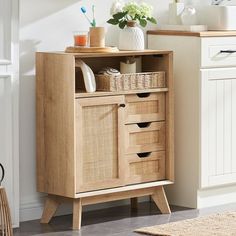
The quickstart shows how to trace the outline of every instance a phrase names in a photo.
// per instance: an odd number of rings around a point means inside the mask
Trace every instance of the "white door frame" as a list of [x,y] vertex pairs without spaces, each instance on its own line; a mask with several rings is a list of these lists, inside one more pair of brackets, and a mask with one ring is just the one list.
[[0,122],[0,140],[2,141],[0,144],[0,162],[4,165],[6,172],[5,180],[3,181],[3,185],[6,189],[11,210],[13,225],[18,228],[19,224],[19,25],[19,0],[0,0],[0,78],[0,109],[1,115]]

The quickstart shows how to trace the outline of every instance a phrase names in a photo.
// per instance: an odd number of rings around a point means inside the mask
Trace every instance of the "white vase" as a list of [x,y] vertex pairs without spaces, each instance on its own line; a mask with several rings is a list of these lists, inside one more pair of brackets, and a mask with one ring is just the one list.
[[132,21],[129,21],[126,28],[120,31],[119,38],[119,50],[144,50],[145,46],[144,37],[143,31],[138,27],[136,26],[136,22]]

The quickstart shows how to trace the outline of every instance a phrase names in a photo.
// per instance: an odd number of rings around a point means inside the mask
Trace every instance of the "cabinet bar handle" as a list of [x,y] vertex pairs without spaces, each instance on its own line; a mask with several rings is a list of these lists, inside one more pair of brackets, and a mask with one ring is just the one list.
[[221,50],[220,53],[228,53],[229,54],[236,53],[236,50]]

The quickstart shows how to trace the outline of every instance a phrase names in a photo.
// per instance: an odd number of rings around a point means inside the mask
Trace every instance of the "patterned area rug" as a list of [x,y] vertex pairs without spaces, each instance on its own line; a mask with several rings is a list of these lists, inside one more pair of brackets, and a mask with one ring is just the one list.
[[135,230],[135,232],[151,235],[160,236],[236,236],[236,212],[228,212],[226,213],[218,214],[187,220],[171,223],[149,227],[147,227]]

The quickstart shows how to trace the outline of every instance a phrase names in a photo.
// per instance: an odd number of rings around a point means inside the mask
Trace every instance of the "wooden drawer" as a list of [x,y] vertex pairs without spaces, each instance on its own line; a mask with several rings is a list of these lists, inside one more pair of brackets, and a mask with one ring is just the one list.
[[165,153],[166,152],[163,151],[159,152],[152,152],[144,153],[132,154],[126,155],[127,166],[126,181],[127,184],[141,183],[145,182],[161,180],[165,179]]
[[202,44],[201,53],[201,66],[204,67],[212,67],[231,66],[235,66],[236,64],[236,37],[216,37],[212,38],[202,38],[201,40]]
[[143,93],[139,94],[127,95],[125,101],[126,99],[126,119],[125,119],[127,124],[132,123],[144,122],[157,121],[165,120],[165,93]]
[[145,123],[141,123],[126,125],[125,132],[125,137],[126,153],[136,153],[143,152],[158,151],[165,150],[165,122],[147,122]]

